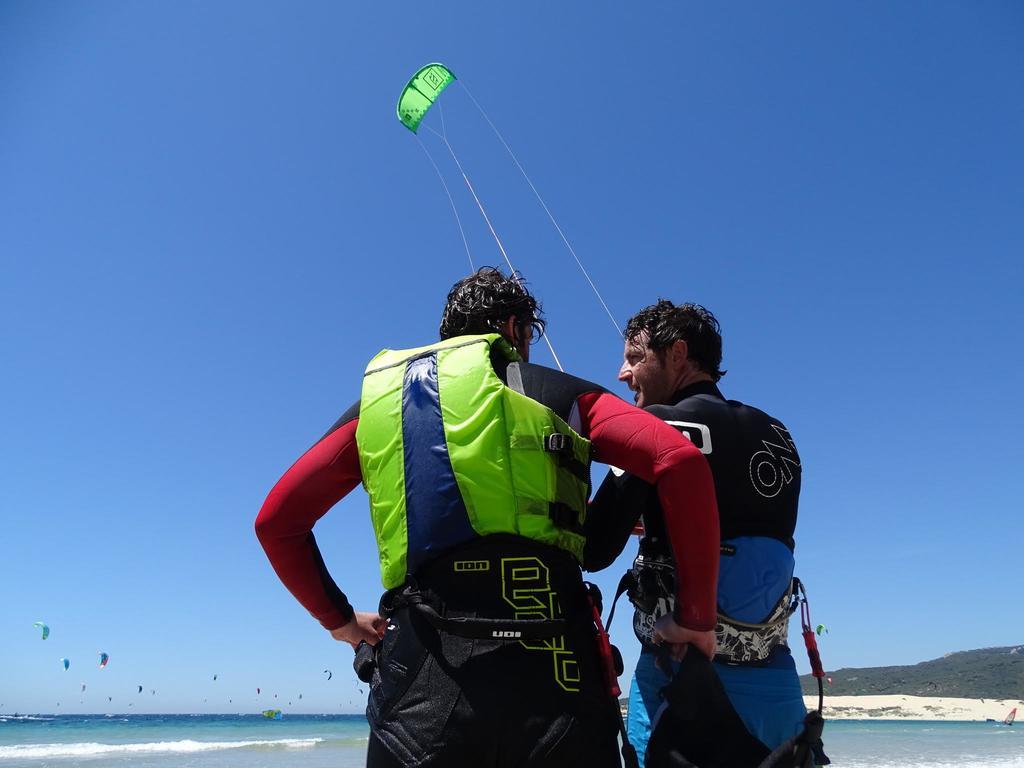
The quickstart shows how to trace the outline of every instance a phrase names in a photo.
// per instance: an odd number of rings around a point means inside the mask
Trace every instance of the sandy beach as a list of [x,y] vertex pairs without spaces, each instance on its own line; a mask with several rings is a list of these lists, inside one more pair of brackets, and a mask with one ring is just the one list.
[[[827,719],[931,720],[936,721],[983,721],[987,718],[1002,720],[1012,708],[1019,707],[1019,715],[1024,716],[1024,700],[980,699],[898,695],[832,696],[826,694],[824,701],[824,714]],[[807,709],[817,708],[817,696],[804,696]]]

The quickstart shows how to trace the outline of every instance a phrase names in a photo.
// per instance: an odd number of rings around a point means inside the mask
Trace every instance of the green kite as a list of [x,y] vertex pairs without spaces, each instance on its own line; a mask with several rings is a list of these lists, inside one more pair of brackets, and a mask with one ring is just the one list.
[[400,96],[397,107],[398,118],[408,129],[415,133],[427,112],[441,93],[457,77],[446,67],[439,63],[432,63],[423,67],[412,77]]

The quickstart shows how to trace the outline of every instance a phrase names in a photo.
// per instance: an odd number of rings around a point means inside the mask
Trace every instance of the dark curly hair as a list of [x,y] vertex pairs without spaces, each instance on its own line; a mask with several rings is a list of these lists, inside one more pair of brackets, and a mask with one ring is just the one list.
[[719,322],[709,310],[699,304],[687,303],[678,306],[665,299],[659,299],[657,303],[641,310],[627,322],[624,335],[628,341],[635,340],[640,333],[646,331],[648,335],[647,346],[660,356],[678,340],[686,341],[688,349],[688,358],[717,383],[727,372],[720,369],[722,357],[722,340]]
[[520,275],[516,272],[507,277],[498,269],[493,267],[482,267],[474,273],[458,281],[449,292],[441,320],[439,333],[442,340],[461,335],[499,332],[501,324],[515,315],[520,328],[532,327],[534,340],[538,340],[544,332],[545,325],[540,304],[528,291]]

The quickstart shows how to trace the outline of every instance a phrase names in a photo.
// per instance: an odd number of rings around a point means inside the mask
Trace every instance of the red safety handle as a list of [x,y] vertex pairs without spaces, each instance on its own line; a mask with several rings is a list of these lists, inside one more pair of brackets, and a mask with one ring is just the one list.
[[812,676],[819,679],[824,678],[825,674],[816,641],[814,631],[811,627],[811,620],[809,602],[806,592],[802,584],[798,579],[794,579],[801,605],[801,623],[804,642],[812,670]]
[[805,645],[812,670],[813,677],[818,678],[824,678],[825,674],[816,641],[814,631],[808,628],[802,632]]
[[587,598],[591,608],[593,618],[597,631],[597,642],[599,654],[604,672],[606,686],[610,695],[617,700],[622,693],[618,681],[609,637],[604,628],[600,613],[593,599],[588,594]]

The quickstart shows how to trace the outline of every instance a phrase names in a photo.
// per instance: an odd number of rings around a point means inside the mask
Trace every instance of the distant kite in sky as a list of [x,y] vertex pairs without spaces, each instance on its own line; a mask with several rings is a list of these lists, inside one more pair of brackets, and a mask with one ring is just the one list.
[[143,691],[143,687],[142,685],[138,685],[138,693],[140,693]]
[[99,668],[104,669],[107,665],[109,661],[109,655],[104,652],[100,652],[99,657]]
[[261,692],[261,690],[258,686],[256,689],[257,694],[258,696]]
[[213,681],[216,681],[219,675],[215,674],[213,676]]
[[41,631],[41,639],[45,640],[49,637],[50,630],[49,626],[44,622],[38,621],[33,623],[33,627],[39,628]]
[[62,657],[60,660],[64,670],[67,671],[69,668],[70,664],[70,660],[66,657]]
[[81,692],[84,692],[86,689],[86,685],[83,681],[83,683],[81,683]]
[[816,634],[819,636],[823,634],[823,633],[828,634],[828,628],[823,624],[818,624],[816,628]]
[[332,678],[333,674],[331,670],[327,669],[326,669],[322,672],[327,675],[327,679],[329,682]]

